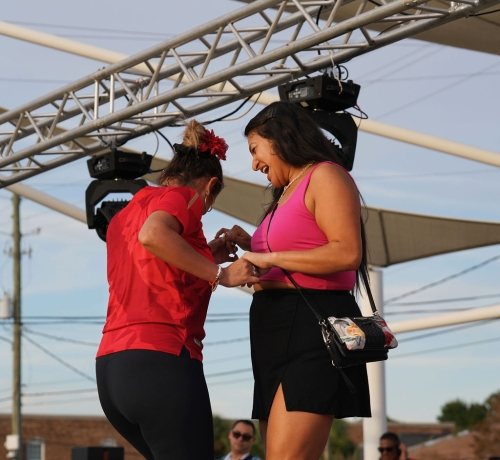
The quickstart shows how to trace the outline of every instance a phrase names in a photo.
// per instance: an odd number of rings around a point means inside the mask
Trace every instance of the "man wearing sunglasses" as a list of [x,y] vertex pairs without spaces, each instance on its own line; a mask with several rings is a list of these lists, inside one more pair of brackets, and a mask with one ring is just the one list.
[[408,457],[407,451],[405,446],[400,442],[399,438],[396,434],[391,432],[387,432],[382,435],[380,439],[378,450],[380,453],[380,460],[415,460]]
[[239,420],[234,423],[228,435],[231,447],[231,452],[218,460],[261,460],[257,457],[251,455],[251,448],[255,441],[255,425],[249,420]]

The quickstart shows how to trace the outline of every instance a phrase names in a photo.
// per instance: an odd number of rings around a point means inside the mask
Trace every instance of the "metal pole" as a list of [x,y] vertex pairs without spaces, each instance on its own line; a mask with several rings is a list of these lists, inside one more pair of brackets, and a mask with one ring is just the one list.
[[12,198],[13,206],[13,280],[14,284],[13,307],[14,330],[13,331],[13,382],[12,405],[12,433],[18,436],[18,443],[17,460],[22,460],[22,434],[21,411],[21,246],[20,217],[20,196],[14,193]]
[[[387,431],[386,405],[385,388],[385,362],[367,363],[368,377],[369,381],[372,418],[363,418],[363,460],[378,460],[379,456],[377,449],[380,436]],[[380,315],[383,316],[383,273],[381,269],[376,269],[370,266],[370,285],[372,293]],[[365,316],[371,315],[372,312],[368,298],[365,292],[362,299],[362,309]]]

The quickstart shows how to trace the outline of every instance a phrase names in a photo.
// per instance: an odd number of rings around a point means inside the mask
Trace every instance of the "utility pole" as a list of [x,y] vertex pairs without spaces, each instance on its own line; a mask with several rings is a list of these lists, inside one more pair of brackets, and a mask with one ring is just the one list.
[[23,460],[22,437],[21,404],[21,331],[22,327],[21,320],[21,242],[20,219],[20,196],[14,193],[12,198],[13,206],[13,283],[14,287],[13,298],[13,366],[13,382],[12,405],[12,434],[17,436],[17,455],[14,457],[18,460]]

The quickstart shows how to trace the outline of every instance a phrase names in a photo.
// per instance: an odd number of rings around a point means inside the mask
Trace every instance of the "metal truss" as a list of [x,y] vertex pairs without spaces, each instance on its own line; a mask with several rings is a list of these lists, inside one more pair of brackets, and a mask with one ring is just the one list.
[[[36,100],[0,115],[0,172],[11,173],[0,177],[0,188],[7,186],[86,156],[124,144],[129,140],[191,117],[196,116],[259,93],[283,83],[339,63],[389,44],[464,17],[498,4],[500,0],[463,0],[459,2],[437,0],[330,0],[322,1],[276,0],[257,0],[242,8],[105,68]],[[347,20],[335,21],[345,9],[353,12]],[[381,32],[372,31],[385,23],[388,27]]]

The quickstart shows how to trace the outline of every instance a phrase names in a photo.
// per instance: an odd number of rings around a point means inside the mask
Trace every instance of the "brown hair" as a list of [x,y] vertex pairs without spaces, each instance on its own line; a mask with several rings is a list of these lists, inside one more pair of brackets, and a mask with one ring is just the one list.
[[168,166],[161,173],[158,183],[161,186],[170,180],[175,179],[183,186],[189,186],[196,180],[203,177],[217,177],[218,181],[215,185],[212,191],[214,195],[218,195],[224,186],[222,168],[219,159],[214,155],[197,150],[206,132],[205,127],[195,120],[191,120],[184,131],[182,144],[174,144],[174,155]]

